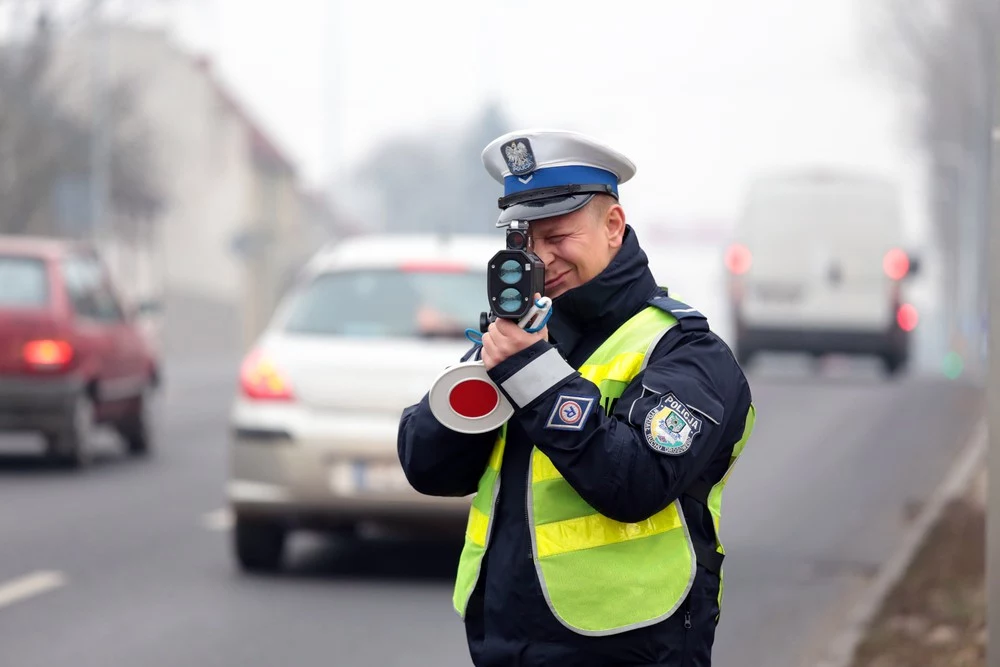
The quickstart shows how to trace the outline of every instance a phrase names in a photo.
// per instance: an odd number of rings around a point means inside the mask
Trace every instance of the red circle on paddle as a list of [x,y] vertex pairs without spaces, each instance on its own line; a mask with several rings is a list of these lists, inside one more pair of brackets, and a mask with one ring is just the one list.
[[483,417],[491,413],[499,405],[499,395],[497,390],[491,383],[473,378],[461,381],[454,386],[449,395],[449,403],[453,411],[463,417],[471,419]]

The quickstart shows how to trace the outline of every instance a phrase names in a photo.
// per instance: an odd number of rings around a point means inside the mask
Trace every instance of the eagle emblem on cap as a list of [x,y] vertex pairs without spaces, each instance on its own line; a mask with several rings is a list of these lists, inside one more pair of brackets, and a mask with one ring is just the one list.
[[536,163],[529,140],[526,138],[513,139],[510,143],[503,145],[502,152],[507,165],[512,175],[519,176],[532,172],[536,168]]

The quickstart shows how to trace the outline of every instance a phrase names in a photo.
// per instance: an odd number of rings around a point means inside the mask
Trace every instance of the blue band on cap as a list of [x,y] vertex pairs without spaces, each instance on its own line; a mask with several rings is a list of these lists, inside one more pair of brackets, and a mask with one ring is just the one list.
[[[614,173],[598,168],[576,165],[569,166],[550,167],[537,170],[531,174],[531,178],[525,183],[515,176],[506,176],[504,180],[505,191],[503,196],[544,188],[567,185],[578,185],[603,184],[611,186],[617,196],[618,178]],[[520,177],[526,180],[528,177]]]

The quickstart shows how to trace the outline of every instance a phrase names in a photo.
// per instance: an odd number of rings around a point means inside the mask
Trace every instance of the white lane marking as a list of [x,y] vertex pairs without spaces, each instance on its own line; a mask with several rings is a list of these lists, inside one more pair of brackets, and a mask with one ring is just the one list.
[[203,524],[206,529],[214,531],[226,531],[231,529],[233,521],[231,512],[227,508],[222,508],[211,512],[206,513],[203,517]]
[[10,581],[0,585],[0,608],[11,605],[22,600],[39,595],[67,584],[67,578],[63,573],[55,571],[39,571]]

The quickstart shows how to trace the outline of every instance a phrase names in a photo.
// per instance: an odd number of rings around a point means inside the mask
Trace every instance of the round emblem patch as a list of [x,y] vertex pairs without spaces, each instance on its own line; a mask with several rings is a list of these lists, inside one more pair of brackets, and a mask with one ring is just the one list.
[[584,413],[583,408],[575,401],[569,400],[562,403],[559,407],[559,416],[568,426],[576,423],[580,420]]

